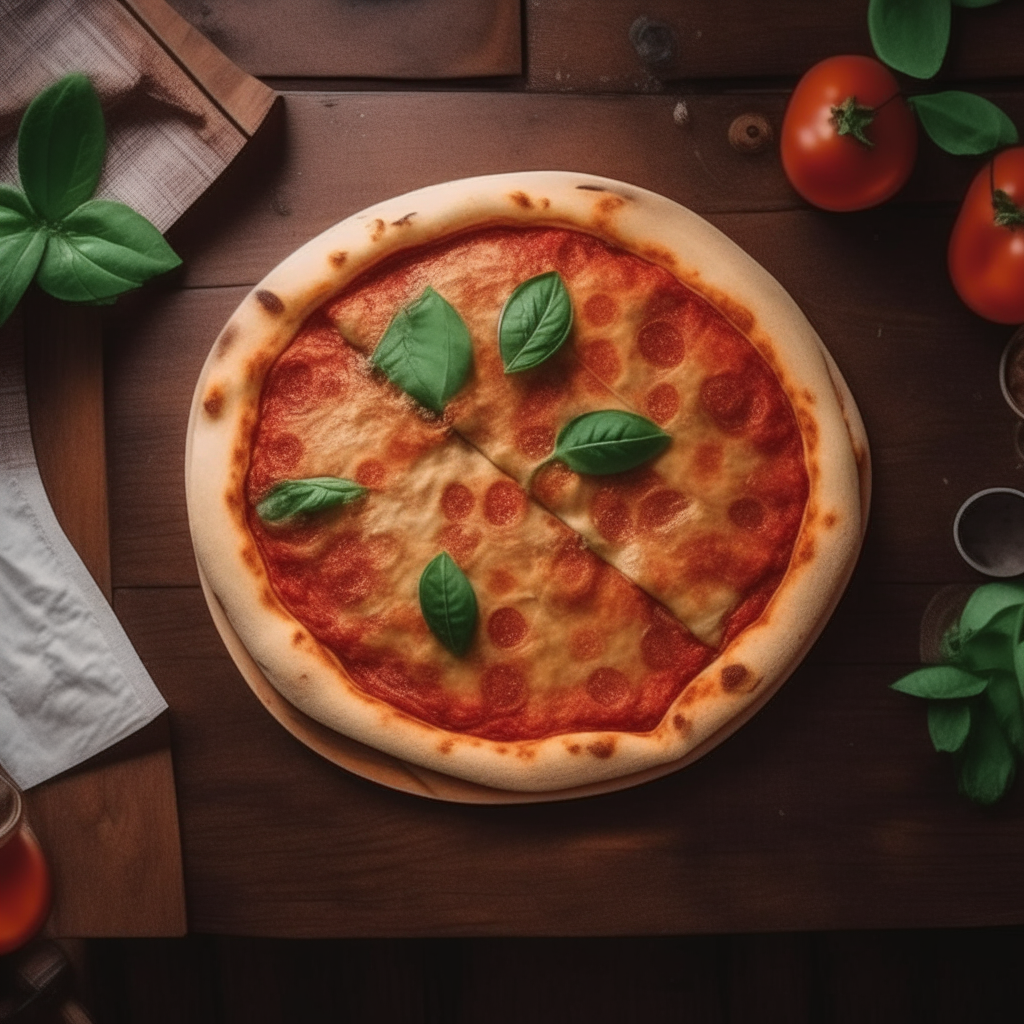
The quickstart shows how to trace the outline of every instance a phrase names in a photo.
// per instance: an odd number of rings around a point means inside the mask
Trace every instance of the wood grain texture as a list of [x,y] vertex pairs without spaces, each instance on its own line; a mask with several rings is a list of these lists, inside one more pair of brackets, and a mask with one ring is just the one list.
[[[133,736],[90,762],[32,790],[27,796],[30,815],[52,869],[55,897],[49,928],[54,935],[179,935],[185,930],[182,872],[170,747],[165,730],[151,729],[141,743]],[[26,378],[30,419],[40,473],[56,516],[101,588],[110,596],[110,570],[105,461],[101,330],[98,311],[59,304],[43,296],[34,296],[25,312]]]
[[293,0],[285,6],[272,0],[217,0],[213,4],[196,0],[171,0],[175,8],[234,62],[257,76],[352,77],[419,79],[518,75],[521,70],[520,10],[518,0],[492,0],[486,4],[470,0],[452,0],[443,4],[422,0],[405,0],[401,3],[367,3],[356,0]]
[[33,789],[28,796],[32,822],[50,862],[54,886],[54,904],[47,930],[51,935],[85,937],[114,936],[178,936],[187,929],[176,801],[169,739],[165,722],[147,738],[149,749],[129,754],[118,748],[98,760]]
[[[575,170],[616,178],[658,192],[702,214],[807,209],[786,181],[775,147],[755,154],[739,153],[728,144],[728,127],[739,114],[762,113],[779,133],[786,97],[784,93],[650,96],[534,96],[510,93],[320,93],[285,95],[282,121],[260,142],[259,160],[245,153],[171,231],[171,241],[185,260],[183,283],[187,286],[253,284],[299,245],[340,220],[386,198],[438,182],[481,174],[533,169]],[[951,156],[922,140],[918,167],[896,205],[959,201],[982,161]],[[1024,90],[999,94],[998,100],[1018,124],[1024,124]],[[673,116],[679,103],[684,103],[688,120],[680,127]],[[871,216],[826,217],[837,225]]]
[[100,309],[62,305],[37,293],[26,314],[25,373],[33,440],[37,463],[48,497],[66,534],[109,602],[111,595],[109,535],[104,417],[103,365]]
[[673,776],[624,793],[564,804],[521,807],[472,807],[440,804],[385,790],[336,769],[291,739],[259,706],[224,652],[197,588],[118,590],[116,610],[170,705],[177,762],[190,926],[198,931],[290,937],[526,934],[635,934],[1011,923],[1024,917],[1024,888],[1014,880],[1024,829],[1020,789],[995,811],[981,811],[955,796],[951,765],[931,751],[921,705],[890,690],[894,666],[806,663],[754,721],[697,764]]
[[275,99],[275,93],[229,60],[205,37],[163,0],[122,0],[152,36],[160,42],[204,90],[248,137],[256,132]]
[[[872,53],[866,20],[867,4],[850,2],[822,4],[814,0],[779,0],[764,8],[739,0],[647,0],[643,4],[633,0],[526,0],[528,88],[541,91],[606,92],[659,92],[677,80],[798,76],[819,60],[840,53]],[[954,10],[952,38],[940,79],[978,79],[1020,75],[1020,55],[1015,41],[1024,37],[1024,12],[1018,4],[1007,3],[981,10]],[[666,26],[673,40],[671,55],[656,61],[642,59],[630,38],[630,29],[639,18]]]

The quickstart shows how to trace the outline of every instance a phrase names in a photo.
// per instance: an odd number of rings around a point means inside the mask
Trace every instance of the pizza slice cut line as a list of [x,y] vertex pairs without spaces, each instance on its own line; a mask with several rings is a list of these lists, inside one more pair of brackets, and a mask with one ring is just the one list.
[[[507,386],[527,393],[520,407],[526,410],[559,373],[568,379],[576,394],[556,425],[581,412],[594,410],[593,394],[607,394],[617,407],[643,415],[637,404],[623,397],[576,353],[577,342],[567,343],[549,362],[510,379],[498,358],[498,311],[520,277],[545,273],[558,260],[556,246],[585,244],[591,257],[595,248],[603,258],[626,263],[626,271],[653,274],[658,288],[691,293],[661,270],[588,236],[583,243],[573,232],[548,228],[515,233],[515,239],[542,251],[518,256],[503,229],[439,242],[426,257],[417,252],[413,268],[402,253],[358,279],[329,304],[329,316],[358,348],[371,353],[378,339],[365,327],[399,314],[403,300],[415,301],[415,289],[437,287],[470,316],[475,353],[475,374],[461,393],[453,397],[447,414],[457,432],[538,498],[546,507],[589,541],[591,547],[669,609],[692,631],[714,647],[722,639],[725,616],[739,607],[745,590],[760,576],[771,590],[787,569],[780,556],[769,565],[757,534],[771,531],[774,546],[792,547],[806,500],[806,481],[794,480],[787,491],[760,477],[761,496],[721,493],[723,478],[715,465],[701,466],[698,459],[716,450],[707,439],[707,411],[695,404],[676,415],[676,448],[659,464],[674,466],[668,474],[637,473],[631,480],[647,488],[630,500],[641,507],[631,512],[616,481],[568,474],[556,466],[546,471],[538,487],[533,479],[546,452],[540,443],[524,458],[507,439],[519,436],[512,420],[518,409],[495,429],[492,424],[507,405]],[[770,373],[754,344],[730,323],[731,361],[756,359],[763,389]],[[647,555],[652,530],[663,540],[669,526],[677,533],[675,562],[660,550],[653,559]],[[606,289],[578,303],[586,309],[603,299],[600,321],[605,327],[614,321],[617,305]],[[685,415],[698,423],[698,440],[692,456],[681,450],[678,422]],[[799,440],[794,411],[785,396],[784,439]],[[757,460],[739,453],[745,464],[734,468],[730,479],[745,478],[757,468]],[[719,430],[717,422],[709,433],[736,452],[735,429]],[[791,452],[786,478],[802,473],[803,450]],[[646,361],[657,368],[662,379],[671,370],[665,357]],[[544,445],[551,445],[552,427],[526,427],[545,433]],[[728,321],[710,305],[703,316]],[[677,367],[684,359],[678,344],[672,353]],[[473,249],[484,249],[484,257],[473,263]],[[693,530],[698,519],[705,524],[703,531]],[[678,487],[678,477],[688,481],[689,487]],[[702,307],[707,301],[691,296]]]
[[[364,357],[321,326],[303,331],[268,373],[249,473],[250,522],[276,594],[298,621],[333,652],[360,688],[434,725],[508,741],[613,727],[620,731],[649,732],[713,653],[698,642],[660,605],[586,548],[580,537],[548,514],[505,474],[440,422],[425,419],[393,384],[370,376]],[[281,416],[279,392],[293,390],[301,366],[309,377],[335,381],[353,374],[361,379],[346,390],[332,432],[341,435],[357,419],[364,426],[357,454],[327,466],[332,473],[368,480],[367,456],[388,455],[397,439],[404,450],[405,471],[372,478],[371,495],[328,520],[311,518],[282,526],[261,521],[256,509],[284,460],[301,475],[323,472],[323,460],[300,464],[292,439],[296,416]],[[480,587],[481,612],[477,651],[462,659],[442,653],[407,599],[394,612],[371,601],[374,569],[360,553],[383,545],[391,567],[404,560],[404,584],[393,580],[387,594],[408,590],[437,548],[445,548]],[[477,543],[464,544],[472,505],[479,504],[484,517],[506,540],[530,519],[531,543],[519,544],[519,560],[535,563],[533,591],[487,605],[491,590],[515,587],[513,582],[485,586],[484,577],[508,570],[492,562],[503,550],[485,551],[481,567]],[[410,522],[418,463],[430,461],[427,489],[460,532],[445,543],[446,524],[437,527],[424,500]],[[528,708],[520,677],[524,661],[531,663],[533,679],[556,683],[556,694],[543,708]],[[528,624],[534,635],[559,618],[546,652],[521,644]],[[390,635],[389,644],[378,648],[354,637],[369,622]],[[431,676],[430,701],[395,690]],[[441,677],[464,697],[445,702],[433,684]],[[399,648],[416,648],[419,660],[407,656],[411,677],[393,656]],[[395,550],[386,537],[424,537],[411,557],[408,541]],[[556,641],[565,632],[570,636],[571,659],[586,669],[575,671]],[[320,436],[315,451],[338,450]],[[294,568],[303,561],[315,569],[312,575]],[[503,497],[493,510],[486,507],[494,493]],[[346,373],[338,373],[337,356],[348,362]],[[509,501],[519,506],[515,516],[506,515]],[[367,518],[374,524],[359,532],[358,523]],[[400,495],[388,505],[388,486]],[[482,680],[479,693],[473,692],[473,677]],[[340,530],[341,544],[330,538]]]

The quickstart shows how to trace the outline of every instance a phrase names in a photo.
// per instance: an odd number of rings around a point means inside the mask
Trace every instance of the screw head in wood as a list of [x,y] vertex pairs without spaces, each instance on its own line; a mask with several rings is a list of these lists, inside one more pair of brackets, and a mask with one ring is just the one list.
[[733,148],[741,152],[753,153],[761,151],[771,144],[774,136],[771,125],[767,119],[761,115],[748,113],[736,117],[731,124],[728,131],[729,141]]

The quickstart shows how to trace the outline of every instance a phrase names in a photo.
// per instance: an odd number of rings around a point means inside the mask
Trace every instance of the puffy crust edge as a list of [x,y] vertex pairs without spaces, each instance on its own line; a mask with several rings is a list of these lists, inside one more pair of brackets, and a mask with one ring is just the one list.
[[[266,678],[296,708],[340,733],[413,764],[497,789],[538,792],[572,789],[626,776],[649,777],[693,760],[738,728],[774,693],[803,658],[830,616],[854,568],[866,519],[870,477],[867,440],[854,400],[826,349],[798,307],[768,272],[703,218],[660,195],[613,180],[566,172],[521,172],[448,182],[393,198],[346,219],[310,241],[270,272],[239,306],[214,343],[196,387],[189,421],[186,482],[189,522],[198,563],[230,623]],[[585,231],[661,265],[707,298],[750,339],[777,372],[800,420],[810,480],[810,497],[789,570],[761,617],[739,636],[680,695],[657,728],[648,733],[580,733],[514,743],[500,743],[442,730],[414,719],[358,690],[333,654],[323,648],[290,615],[270,589],[244,518],[244,477],[260,392],[266,372],[311,312],[365,269],[396,251],[485,224],[559,225]]]

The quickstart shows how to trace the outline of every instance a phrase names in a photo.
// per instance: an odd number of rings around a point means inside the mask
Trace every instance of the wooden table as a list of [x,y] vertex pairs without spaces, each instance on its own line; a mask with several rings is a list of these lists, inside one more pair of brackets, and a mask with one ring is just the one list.
[[[950,524],[961,501],[983,486],[1022,486],[1024,463],[1015,445],[1017,421],[1000,396],[996,366],[1011,330],[982,322],[960,305],[947,280],[944,251],[958,202],[979,161],[946,157],[923,139],[918,167],[903,196],[881,209],[842,217],[810,209],[788,188],[775,147],[745,155],[727,144],[728,125],[741,113],[762,114],[778,133],[789,88],[809,63],[835,52],[867,51],[863,3],[749,5],[736,0],[656,0],[643,9],[627,0],[528,0],[523,4],[525,56],[520,74],[495,61],[491,79],[445,85],[353,80],[367,70],[311,63],[313,81],[242,33],[238,3],[207,1],[204,16],[180,2],[233,58],[285,92],[281,113],[169,236],[186,264],[179,277],[118,305],[107,323],[106,382],[112,580],[115,610],[168,701],[190,930],[270,936],[610,935],[1024,923],[1024,799],[1019,786],[998,809],[983,811],[957,798],[951,765],[931,751],[922,707],[887,687],[918,661],[918,624],[927,602],[945,584],[982,582],[954,551]],[[555,806],[477,807],[434,803],[384,789],[339,770],[297,743],[262,709],[224,651],[200,592],[186,524],[183,479],[185,428],[194,383],[214,336],[246,291],[283,257],[321,229],[375,201],[429,183],[485,172],[542,168],[573,169],[616,177],[654,190],[697,210],[752,254],[793,294],[836,358],[860,405],[874,449],[874,504],[862,559],[846,597],[804,665],[751,723],[692,768],[634,790]],[[1024,128],[1024,91],[1015,41],[1024,38],[1024,6],[954,11],[955,44],[943,75],[992,97]],[[639,60],[628,34],[640,14],[670,26],[676,50],[656,66]],[[323,55],[308,22],[298,17],[282,26],[297,48]]]

